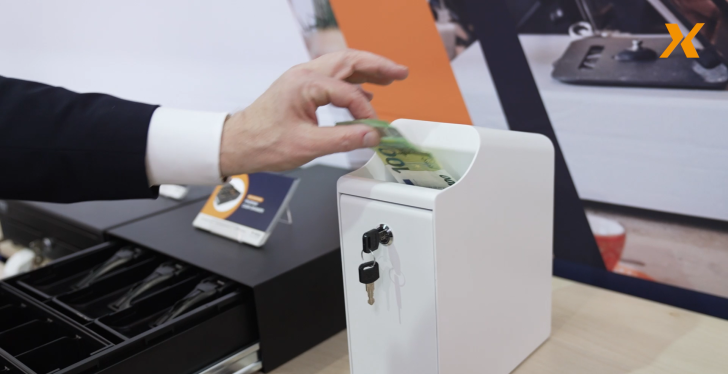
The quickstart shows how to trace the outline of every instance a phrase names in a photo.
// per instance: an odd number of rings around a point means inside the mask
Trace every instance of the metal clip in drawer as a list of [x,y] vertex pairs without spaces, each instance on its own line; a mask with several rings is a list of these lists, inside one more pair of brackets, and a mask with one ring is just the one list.
[[208,368],[201,371],[197,374],[250,374],[258,372],[262,369],[262,363],[259,359],[258,350],[259,352],[259,344],[257,343],[227,358]]

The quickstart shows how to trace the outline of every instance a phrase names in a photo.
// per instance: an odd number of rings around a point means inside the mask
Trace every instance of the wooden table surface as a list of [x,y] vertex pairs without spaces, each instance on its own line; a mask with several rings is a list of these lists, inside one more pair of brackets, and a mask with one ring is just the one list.
[[[554,277],[553,282],[553,301],[552,334],[549,340],[545,343],[512,373],[519,374],[600,374],[651,373],[688,374],[728,373],[728,321],[723,320],[613,292]],[[344,374],[349,373],[346,331],[333,337],[274,371],[273,374]]]

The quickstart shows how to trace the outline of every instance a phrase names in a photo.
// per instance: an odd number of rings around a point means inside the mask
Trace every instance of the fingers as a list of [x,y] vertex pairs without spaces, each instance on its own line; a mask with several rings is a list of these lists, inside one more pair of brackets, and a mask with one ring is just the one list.
[[359,119],[364,118],[376,118],[376,114],[370,102],[371,94],[367,95],[367,92],[355,85],[335,79],[316,74],[312,74],[309,78],[306,89],[304,90],[305,100],[314,103],[316,107],[326,105],[330,103],[338,107],[347,108],[355,118]]
[[361,86],[357,86],[360,91],[361,92],[366,96],[369,101],[372,101],[374,96],[373,93],[369,92],[370,91],[364,90]]
[[[375,146],[379,143],[379,133],[374,129],[365,125],[348,125],[329,127],[305,126],[301,128],[301,141],[307,150],[308,157],[313,158],[333,153],[350,151],[356,149]],[[371,94],[356,85],[333,78],[311,72],[305,91],[306,100],[313,103],[316,107],[326,105],[330,103],[336,106],[347,108],[355,118],[375,118],[376,114],[370,102]]]
[[307,68],[324,75],[334,78],[357,84],[364,83],[373,83],[383,85],[391,84],[394,80],[403,80],[408,76],[409,72],[407,67],[398,64],[384,57],[368,52],[351,50],[327,54],[303,65]]
[[345,152],[357,149],[376,146],[380,140],[378,132],[374,129],[365,125],[348,125],[346,126],[322,127],[306,127],[305,136],[308,148],[311,152],[310,158],[319,157],[325,155],[334,153]]

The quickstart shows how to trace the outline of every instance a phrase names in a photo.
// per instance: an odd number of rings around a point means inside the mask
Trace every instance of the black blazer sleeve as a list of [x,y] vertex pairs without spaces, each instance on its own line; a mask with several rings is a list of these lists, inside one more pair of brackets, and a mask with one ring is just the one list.
[[78,94],[62,88],[0,76],[0,199],[15,199],[60,202],[73,202],[91,200],[107,200],[141,198],[156,198],[157,188],[149,188],[145,160],[148,129],[152,115],[157,106],[133,102],[102,94]]

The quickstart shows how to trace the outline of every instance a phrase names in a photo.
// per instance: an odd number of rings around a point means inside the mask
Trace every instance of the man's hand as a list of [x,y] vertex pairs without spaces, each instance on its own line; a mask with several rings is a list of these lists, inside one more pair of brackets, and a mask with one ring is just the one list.
[[383,85],[407,78],[408,69],[383,57],[365,52],[349,50],[326,55],[292,68],[275,81],[268,90],[246,109],[234,114],[226,120],[223,130],[220,159],[221,174],[226,176],[263,171],[280,171],[295,168],[323,155],[374,146],[380,142],[378,133],[366,125],[357,125],[334,127],[318,127],[315,111],[318,107],[331,103],[336,106],[347,108],[356,119],[375,118],[376,114],[370,103],[372,95],[356,84],[365,82]]

